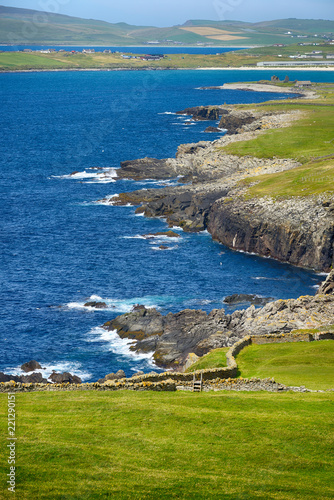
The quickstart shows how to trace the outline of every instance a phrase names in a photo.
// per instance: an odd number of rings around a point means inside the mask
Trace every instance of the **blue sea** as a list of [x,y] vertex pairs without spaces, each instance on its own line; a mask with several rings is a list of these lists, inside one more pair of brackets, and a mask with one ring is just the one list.
[[[103,331],[100,325],[139,304],[158,308],[163,313],[190,308],[207,310],[224,307],[224,297],[234,293],[250,293],[272,298],[295,298],[303,294],[314,294],[323,276],[272,260],[233,251],[213,241],[208,233],[188,234],[178,230],[181,238],[169,241],[143,239],[144,234],[165,230],[167,226],[163,220],[136,216],[134,207],[116,207],[96,202],[103,198],[140,188],[163,187],[165,182],[154,181],[140,182],[115,180],[115,170],[102,171],[93,169],[117,169],[121,161],[148,156],[160,158],[175,156],[178,144],[218,138],[218,134],[204,134],[208,122],[197,122],[190,126],[185,125],[185,117],[175,115],[176,111],[195,105],[204,105],[261,102],[270,98],[283,99],[283,95],[236,91],[202,90],[198,87],[221,85],[226,82],[249,81],[271,77],[270,71],[191,71],[50,72],[0,75],[1,112],[0,117],[1,236],[0,243],[1,263],[0,372],[19,373],[21,364],[32,359],[39,361],[45,369],[42,373],[48,376],[52,370],[73,372],[89,382],[122,368],[128,376],[137,371],[158,371],[149,355],[137,355],[130,351],[129,341],[119,339],[116,333]],[[289,78],[332,82],[334,74],[330,72],[290,71]],[[106,301],[108,310],[88,309],[82,306],[89,300]],[[164,242],[171,249],[164,251],[158,248]],[[286,72],[275,72],[283,79]]]
[[181,54],[185,53],[190,54],[209,54],[213,55],[238,50],[242,50],[242,48],[230,47],[204,47],[167,46],[151,44],[144,46],[133,47],[131,46],[57,46],[27,45],[0,45],[0,50],[5,51],[23,51],[24,49],[39,50],[45,50],[46,48],[58,50],[62,49],[66,51],[73,51],[71,50],[81,51],[84,49],[93,49],[97,52],[102,52],[107,49],[113,52],[121,52],[137,54]]

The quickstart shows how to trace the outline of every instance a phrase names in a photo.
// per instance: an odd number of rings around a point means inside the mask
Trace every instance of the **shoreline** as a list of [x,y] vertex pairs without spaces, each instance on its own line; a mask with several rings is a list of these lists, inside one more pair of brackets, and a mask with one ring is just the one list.
[[157,67],[129,68],[120,67],[116,68],[64,68],[38,69],[40,68],[32,69],[0,69],[0,74],[17,73],[55,72],[60,72],[99,71],[103,71],[107,72],[114,71],[255,71],[272,71],[270,70],[280,71],[334,71],[334,66],[328,67],[298,67],[294,68],[290,67],[251,67],[244,66],[240,67],[219,67],[221,68],[214,67],[204,68],[206,67],[194,68],[167,68]]

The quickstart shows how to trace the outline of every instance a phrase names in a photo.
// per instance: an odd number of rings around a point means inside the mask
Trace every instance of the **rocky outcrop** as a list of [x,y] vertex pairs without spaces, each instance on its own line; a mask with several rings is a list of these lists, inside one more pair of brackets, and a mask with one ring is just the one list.
[[[219,123],[219,128],[227,130],[226,134],[236,134],[242,131],[242,127],[254,122],[258,119],[252,113],[234,110],[227,114],[222,117]],[[260,129],[262,124],[258,123],[257,128]]]
[[120,380],[126,377],[126,375],[124,371],[122,370],[118,370],[116,373],[112,373],[108,374],[103,378],[98,380],[98,383],[104,383],[108,381],[115,380]]
[[203,131],[206,133],[221,133],[223,130],[219,128],[210,126],[208,127]]
[[61,373],[57,373],[53,371],[49,378],[52,382],[59,384],[67,383],[72,384],[82,384],[82,380],[78,377],[79,376],[73,375],[67,372]]
[[334,270],[332,269],[325,281],[322,283],[317,292],[318,295],[333,295],[334,293]]
[[108,308],[107,304],[104,302],[91,301],[84,304],[84,307],[89,307],[97,309],[104,309]]
[[269,302],[273,301],[273,298],[267,298],[252,294],[234,294],[230,296],[226,296],[224,300],[224,303],[231,305],[235,305],[239,304],[248,303],[255,305],[262,305],[262,306]]
[[33,373],[29,375],[24,375],[18,376],[7,374],[2,373],[4,372],[0,372],[0,382],[8,382],[12,381],[24,383],[47,383],[47,380],[43,378],[42,374],[40,373]]
[[199,121],[204,120],[219,120],[219,117],[228,111],[222,107],[218,106],[199,106],[195,107],[187,108],[182,111],[178,111],[177,114],[181,115],[185,115],[192,116],[193,120]]
[[102,327],[108,330],[116,330],[122,338],[126,337],[135,340],[131,350],[139,352],[153,352],[155,361],[158,366],[178,369],[184,365],[189,353],[194,353],[199,357],[213,349],[222,347],[231,346],[238,340],[248,335],[264,335],[280,333],[287,333],[297,329],[317,328],[334,323],[334,295],[314,297],[307,296],[296,299],[274,301],[267,304],[263,308],[256,309],[254,305],[244,310],[238,310],[230,314],[226,314],[224,309],[214,310],[209,313],[199,310],[185,310],[175,314],[170,313],[164,316],[154,309],[147,309],[125,314],[108,323]]
[[173,162],[167,159],[144,158],[135,160],[121,162],[121,168],[116,171],[118,178],[123,179],[143,180],[144,179],[168,179],[179,174],[173,171]]
[[28,373],[29,372],[31,372],[37,369],[42,369],[42,367],[37,361],[33,360],[30,361],[21,365],[21,370]]
[[19,376],[12,375],[6,374],[2,372],[0,372],[0,383],[3,382],[3,383],[13,381],[18,382],[22,382],[21,377]]

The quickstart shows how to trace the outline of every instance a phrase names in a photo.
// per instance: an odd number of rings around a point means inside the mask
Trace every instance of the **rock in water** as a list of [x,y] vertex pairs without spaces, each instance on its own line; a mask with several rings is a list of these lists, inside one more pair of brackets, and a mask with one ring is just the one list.
[[233,295],[225,297],[224,302],[230,305],[233,305],[247,302],[251,304],[258,305],[264,305],[269,302],[275,300],[272,298],[266,298],[262,297],[252,294],[233,294]]
[[42,367],[37,361],[33,360],[30,361],[21,365],[21,369],[25,372],[31,372],[37,369],[42,369]]
[[222,132],[222,129],[215,127],[210,126],[206,128],[204,132],[209,133],[218,133]]
[[96,302],[92,301],[94,302],[88,302],[84,304],[84,307],[92,307],[98,309],[106,309],[108,307],[106,303],[102,302]]

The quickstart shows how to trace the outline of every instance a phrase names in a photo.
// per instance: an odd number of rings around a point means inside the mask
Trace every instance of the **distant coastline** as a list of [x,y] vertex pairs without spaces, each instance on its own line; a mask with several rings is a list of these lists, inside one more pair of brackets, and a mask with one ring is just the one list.
[[158,68],[156,67],[128,68],[121,67],[117,68],[75,68],[41,69],[0,69],[0,74],[11,73],[25,73],[48,72],[85,72],[94,71],[92,72],[101,71],[107,72],[114,71],[240,71],[268,71],[272,70],[277,71],[292,71],[311,71],[334,72],[334,67],[298,67],[294,68],[288,67],[249,67],[243,66],[241,67],[212,67],[208,68],[204,67],[198,68]]

